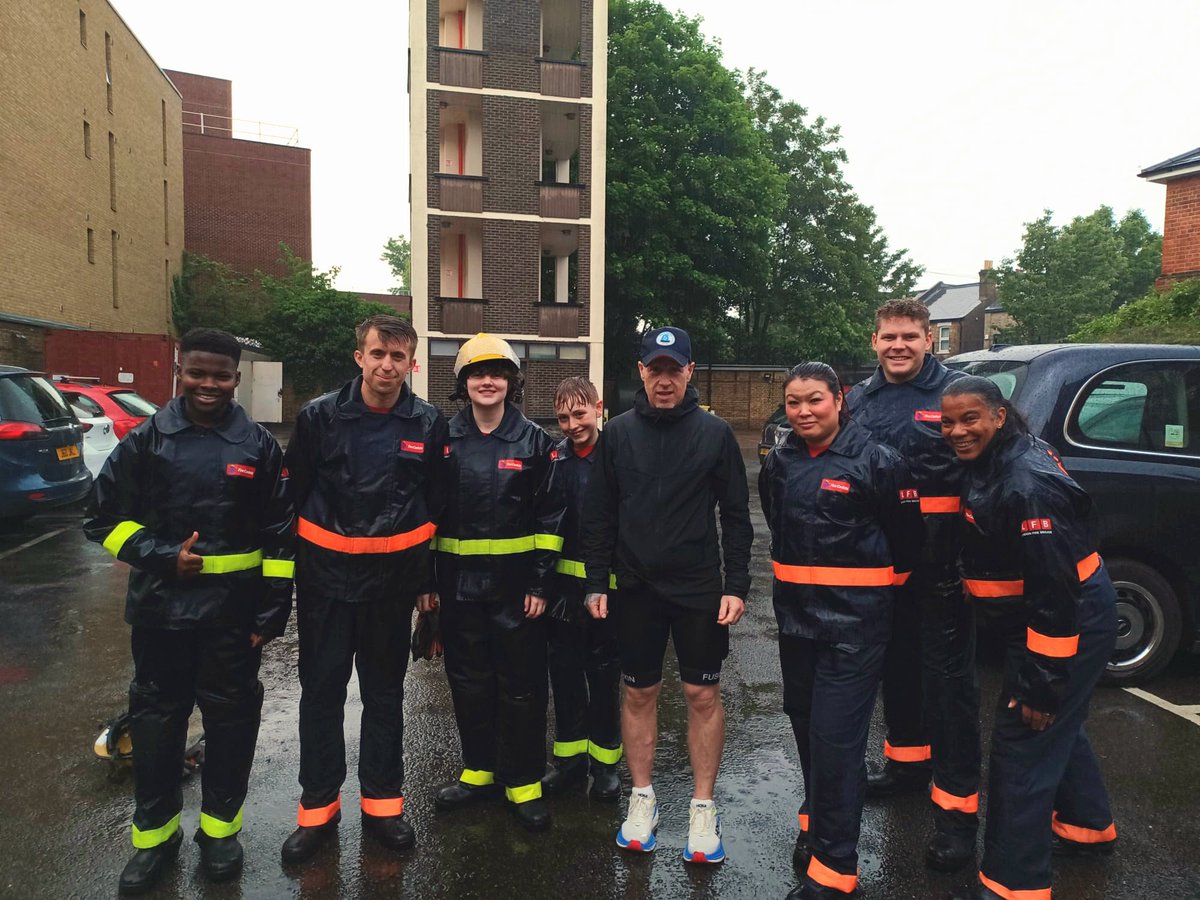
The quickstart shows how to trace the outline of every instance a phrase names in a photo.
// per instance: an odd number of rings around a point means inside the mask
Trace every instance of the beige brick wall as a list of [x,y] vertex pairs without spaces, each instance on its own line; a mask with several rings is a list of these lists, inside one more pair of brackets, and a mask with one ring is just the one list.
[[[165,334],[170,328],[169,277],[178,273],[183,245],[182,128],[180,95],[108,3],[98,0],[25,0],[0,4],[0,53],[4,74],[0,81],[0,161],[4,194],[0,214],[0,312],[109,331]],[[116,209],[110,207],[109,133],[115,145]],[[108,108],[106,84],[106,34],[111,38],[112,112]],[[114,305],[112,233],[117,232],[117,299]],[[90,125],[91,159],[84,155],[84,121]],[[87,228],[94,230],[93,262],[88,261]],[[87,46],[81,42],[80,11],[86,15]]]

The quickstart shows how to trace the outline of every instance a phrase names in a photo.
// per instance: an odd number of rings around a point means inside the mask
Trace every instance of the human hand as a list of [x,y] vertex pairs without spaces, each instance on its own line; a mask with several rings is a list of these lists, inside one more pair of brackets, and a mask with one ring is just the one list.
[[524,604],[525,617],[535,619],[542,615],[546,606],[546,602],[544,598],[533,594],[526,594]]
[[1016,698],[1010,698],[1007,707],[1013,709],[1019,706],[1023,723],[1029,726],[1032,730],[1040,732],[1052,725],[1055,718],[1054,714],[1036,710],[1023,703],[1019,703]]
[[596,619],[603,619],[607,618],[608,612],[608,605],[607,594],[603,593],[593,593],[586,596],[584,602],[585,608],[592,617]]
[[419,594],[417,597],[417,608],[419,613],[428,613],[439,607],[440,603],[440,599],[438,593],[434,592]]
[[719,625],[732,625],[737,623],[745,612],[745,603],[742,598],[732,595],[722,595],[721,600],[718,621]]
[[203,560],[201,556],[191,553],[191,548],[198,540],[198,532],[193,532],[191,536],[184,541],[179,552],[176,563],[176,573],[179,578],[184,579],[198,574],[202,571]]
[[252,648],[257,648],[263,646],[271,640],[271,639],[259,634],[250,634],[250,644]]

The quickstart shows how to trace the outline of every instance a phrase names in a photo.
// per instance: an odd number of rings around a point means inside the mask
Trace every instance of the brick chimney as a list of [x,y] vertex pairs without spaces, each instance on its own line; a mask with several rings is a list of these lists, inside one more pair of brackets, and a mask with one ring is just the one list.
[[998,296],[994,273],[992,260],[985,260],[979,274],[980,281],[979,298],[985,307],[995,305],[998,301]]

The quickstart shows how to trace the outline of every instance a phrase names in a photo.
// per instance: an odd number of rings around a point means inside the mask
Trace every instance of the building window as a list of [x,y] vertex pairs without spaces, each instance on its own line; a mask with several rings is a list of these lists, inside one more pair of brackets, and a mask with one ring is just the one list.
[[113,111],[113,92],[112,69],[112,39],[110,34],[105,32],[105,70],[107,101],[107,109],[111,114]]
[[87,243],[86,241],[87,259],[88,263],[95,264],[95,253],[94,230],[89,227],[86,231]]
[[172,282],[170,266],[170,259],[164,260],[164,273],[165,295],[167,319],[170,321],[172,312]]
[[938,353],[948,353],[950,350],[951,328],[950,324],[940,324],[938,327]]
[[439,0],[439,45],[446,48],[482,50],[483,3],[479,0]]
[[85,49],[87,46],[87,20],[86,13],[81,9],[79,12],[79,35],[81,44]]
[[85,157],[89,159],[92,158],[91,135],[91,129],[90,124],[85,120],[83,123],[83,140]]
[[110,208],[115,212],[117,208],[117,185],[116,162],[116,143],[115,136],[112,132],[108,132],[108,141],[110,185]]
[[587,359],[587,349],[586,345],[580,344],[572,344],[568,345],[559,345],[559,359],[563,360],[582,361]]
[[161,118],[162,146],[163,164],[168,165],[167,124],[167,115],[166,100],[161,100]]
[[453,357],[457,355],[460,345],[458,341],[452,340],[447,340],[431,339],[429,343],[429,355],[432,357]]
[[119,308],[118,258],[118,232],[114,230],[111,233],[111,253],[112,275],[112,302],[113,308]]
[[528,348],[528,358],[531,360],[553,360],[557,358],[557,349],[556,345],[550,344],[530,344]]
[[164,228],[164,243],[170,245],[170,229],[169,206],[169,189],[168,180],[163,180],[163,204],[164,218],[163,222]]

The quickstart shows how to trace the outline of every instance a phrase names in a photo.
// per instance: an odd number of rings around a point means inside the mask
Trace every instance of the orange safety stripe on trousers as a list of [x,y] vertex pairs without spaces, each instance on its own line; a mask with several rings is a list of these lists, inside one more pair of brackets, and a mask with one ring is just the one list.
[[389,553],[407,549],[430,540],[436,535],[436,524],[429,522],[410,531],[395,535],[374,537],[353,537],[336,534],[304,518],[298,518],[297,527],[297,535],[311,543],[329,550],[350,554],[368,554]]
[[896,574],[893,567],[863,568],[855,567],[834,567],[795,565],[788,565],[773,561],[774,574],[778,580],[789,583],[828,586],[891,586],[896,583]]
[[1031,628],[1027,628],[1027,649],[1044,656],[1059,658],[1069,658],[1077,655],[1079,642],[1079,635],[1056,637],[1044,635]]
[[809,831],[809,825],[810,819],[809,814],[802,813],[798,813],[798,818],[800,830],[803,832]]
[[314,827],[326,824],[339,812],[341,803],[339,796],[334,802],[324,807],[312,809],[306,808],[301,804],[298,809],[297,824],[302,827]]
[[979,598],[997,598],[1023,595],[1024,589],[1024,580],[992,580],[968,579],[964,578],[962,582],[965,590],[969,595]]
[[848,894],[856,890],[858,879],[857,874],[844,874],[836,871],[823,864],[814,854],[810,859],[807,871],[808,877],[819,884]]
[[1103,830],[1092,829],[1063,823],[1058,817],[1058,813],[1054,812],[1052,816],[1052,827],[1053,833],[1064,839],[1078,843],[1089,844],[1106,843],[1116,840],[1117,834],[1115,823],[1111,823]]
[[966,797],[951,794],[939,788],[935,783],[931,783],[931,799],[936,805],[945,810],[974,814],[978,812],[979,804],[979,796],[978,791]]
[[885,739],[883,750],[884,757],[893,761],[903,763],[923,762],[931,759],[931,745],[894,747]]
[[920,496],[920,511],[924,514],[959,513],[961,509],[961,499],[957,496]]
[[979,871],[979,879],[982,884],[1005,900],[1051,900],[1051,887],[1037,889],[1015,890],[1009,889],[989,878]]
[[360,802],[362,812],[367,815],[377,817],[395,817],[403,814],[404,796],[383,799],[379,798],[370,798],[362,796]]
[[1101,563],[1101,559],[1097,551],[1077,563],[1077,572],[1080,583],[1084,582],[1100,568]]

